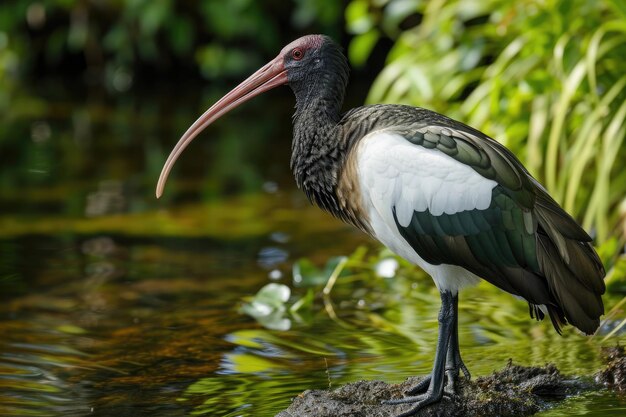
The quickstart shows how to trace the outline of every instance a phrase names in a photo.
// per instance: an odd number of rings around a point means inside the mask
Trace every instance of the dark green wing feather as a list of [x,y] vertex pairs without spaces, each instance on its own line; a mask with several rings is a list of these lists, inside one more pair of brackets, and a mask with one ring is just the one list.
[[542,276],[537,256],[536,232],[530,215],[522,210],[504,191],[503,186],[496,186],[492,193],[491,206],[484,210],[477,209],[450,214],[435,216],[428,211],[414,212],[409,224],[404,228],[394,216],[399,231],[407,241],[426,262],[433,264],[451,264],[461,266],[508,292],[521,296],[533,304],[551,304],[552,300],[549,294],[548,284]]

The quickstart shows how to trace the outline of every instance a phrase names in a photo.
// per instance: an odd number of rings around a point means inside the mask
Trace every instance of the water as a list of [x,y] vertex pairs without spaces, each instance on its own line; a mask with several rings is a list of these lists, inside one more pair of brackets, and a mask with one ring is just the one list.
[[[369,256],[378,256],[378,246],[357,232],[313,208],[295,188],[288,169],[291,101],[287,90],[259,98],[219,122],[182,156],[161,200],[153,199],[154,187],[161,165],[179,134],[223,89],[139,92],[113,98],[95,91],[68,94],[63,87],[44,85],[16,95],[0,134],[0,416],[45,416],[271,416],[289,405],[290,399],[305,389],[333,387],[360,379],[400,380],[430,370],[436,334],[438,295],[427,278],[403,266],[397,279],[372,278],[357,272],[339,280],[326,307],[318,295],[311,308],[291,317],[290,331],[267,330],[239,311],[242,304],[270,281],[292,286],[294,301],[309,291],[292,284],[291,264],[305,256],[320,266],[331,256],[350,254],[359,244],[367,246]],[[461,295],[461,348],[470,370],[479,377],[501,367],[510,359],[521,364],[555,363],[564,372],[592,376],[602,365],[598,347],[625,341],[624,334],[607,342],[583,337],[570,329],[560,338],[547,324],[530,321],[524,304],[484,284]],[[587,414],[599,416],[624,415],[626,399],[603,391],[572,398],[541,415]]]

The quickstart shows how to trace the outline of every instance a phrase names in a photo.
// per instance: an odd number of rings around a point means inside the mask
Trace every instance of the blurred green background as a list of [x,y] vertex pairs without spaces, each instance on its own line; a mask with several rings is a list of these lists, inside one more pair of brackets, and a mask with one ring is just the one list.
[[[592,236],[607,270],[606,316],[598,335],[586,339],[570,329],[560,338],[547,323],[531,323],[524,304],[485,284],[461,294],[461,337],[466,363],[477,376],[502,367],[508,358],[527,365],[554,361],[563,371],[592,376],[602,365],[600,347],[626,340],[626,266],[626,144],[626,0],[466,0],[462,1],[378,0],[231,0],[182,1],[166,0],[13,0],[0,7],[0,415],[209,415],[213,416],[274,415],[301,391],[366,378],[394,381],[430,370],[436,333],[438,296],[431,280],[359,233],[311,207],[294,185],[289,168],[293,99],[287,87],[259,97],[214,124],[179,161],[161,200],[154,199],[154,185],[170,148],[199,114],[293,39],[308,33],[326,33],[343,45],[353,69],[345,109],[368,103],[403,103],[430,108],[470,124],[507,145]],[[571,399],[546,414],[623,415],[626,404],[608,391]],[[321,291],[332,275],[339,278],[329,296]]]

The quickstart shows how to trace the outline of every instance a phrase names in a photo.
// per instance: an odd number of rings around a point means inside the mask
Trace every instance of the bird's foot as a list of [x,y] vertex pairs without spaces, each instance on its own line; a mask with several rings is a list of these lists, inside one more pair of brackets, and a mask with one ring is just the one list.
[[[444,395],[456,395],[458,390],[458,381],[460,373],[462,372],[466,380],[470,380],[472,375],[459,357],[456,364],[446,368],[445,372],[446,380]],[[424,393],[428,390],[433,376],[428,375],[413,387],[404,393],[410,396]]]
[[456,394],[457,388],[457,381],[461,372],[469,379],[470,375],[461,358],[458,344],[457,323],[457,298],[449,291],[441,291],[442,304],[439,315],[439,333],[433,368],[431,374],[425,378],[406,393],[408,397],[384,401],[383,404],[395,405],[406,404],[413,405],[409,410],[403,412],[395,417],[412,417],[420,410],[430,405],[441,401],[444,396],[450,397]]
[[396,417],[408,417],[413,416],[421,409],[429,405],[440,401],[443,396],[443,392],[439,393],[428,391],[426,393],[414,396],[411,396],[400,399],[391,400],[383,401],[383,404],[392,405],[398,405],[403,404],[414,403],[414,406],[408,410],[402,413],[395,416]]

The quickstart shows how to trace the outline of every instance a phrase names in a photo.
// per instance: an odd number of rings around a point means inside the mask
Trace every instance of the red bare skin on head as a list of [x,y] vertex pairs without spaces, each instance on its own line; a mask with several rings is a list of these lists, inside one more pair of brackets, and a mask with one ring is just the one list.
[[321,47],[324,41],[323,35],[307,35],[293,41],[286,46],[282,49],[280,55],[283,55],[291,52],[294,48],[299,48],[304,51]]

